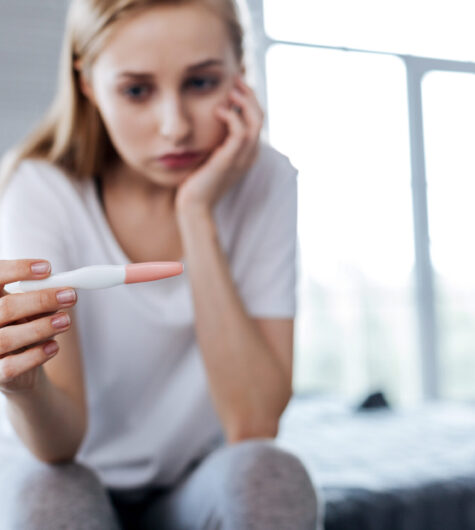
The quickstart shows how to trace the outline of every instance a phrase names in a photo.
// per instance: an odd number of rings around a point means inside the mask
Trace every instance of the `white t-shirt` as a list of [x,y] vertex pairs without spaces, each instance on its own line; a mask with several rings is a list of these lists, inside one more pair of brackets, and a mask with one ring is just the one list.
[[[76,459],[93,468],[108,487],[139,487],[147,484],[164,485],[173,483],[195,459],[199,458],[223,440],[223,431],[211,400],[205,371],[194,329],[194,308],[185,259],[185,269],[183,275],[158,281],[93,290],[78,289],[78,301],[74,311],[79,332],[88,407],[88,429]],[[265,318],[290,318],[295,316],[297,193],[297,171],[286,157],[267,144],[261,143],[259,155],[251,170],[218,201],[213,212],[221,245],[227,257],[234,282],[250,315]],[[52,263],[52,274],[94,264],[125,264],[131,262],[115,238],[103,210],[92,178],[82,181],[73,179],[47,161],[25,160],[15,171],[8,183],[0,202],[0,255],[1,259],[44,258]],[[9,423],[3,421],[3,435],[19,440]]]

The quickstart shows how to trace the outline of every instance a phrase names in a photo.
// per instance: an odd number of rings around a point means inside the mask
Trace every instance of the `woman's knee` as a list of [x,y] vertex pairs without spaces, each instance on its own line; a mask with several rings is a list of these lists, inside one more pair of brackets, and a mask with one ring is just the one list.
[[225,512],[230,521],[229,528],[267,528],[276,530],[284,528],[315,529],[317,517],[317,504],[316,493],[311,480],[304,466],[298,457],[280,448],[270,439],[254,439],[227,446],[219,456],[223,459],[226,476],[222,491],[225,497],[223,501],[226,505]]
[[119,528],[116,517],[105,490],[96,474],[88,468],[78,463],[46,464],[32,457],[24,457],[8,464],[0,472],[1,482],[4,486],[4,492],[0,494],[2,518],[5,530],[27,530],[63,528],[74,530],[115,530]]

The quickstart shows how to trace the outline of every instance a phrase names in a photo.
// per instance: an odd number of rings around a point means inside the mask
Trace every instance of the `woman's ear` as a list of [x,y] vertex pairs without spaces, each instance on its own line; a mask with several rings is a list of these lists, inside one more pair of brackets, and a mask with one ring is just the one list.
[[96,104],[92,87],[89,81],[86,77],[82,68],[81,62],[78,60],[74,62],[74,67],[78,74],[79,79],[79,83],[80,89],[84,96],[94,105]]

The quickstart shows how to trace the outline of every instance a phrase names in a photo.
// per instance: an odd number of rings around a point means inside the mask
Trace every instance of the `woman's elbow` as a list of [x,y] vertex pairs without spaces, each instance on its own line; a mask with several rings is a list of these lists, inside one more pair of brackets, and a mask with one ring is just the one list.
[[293,393],[291,385],[283,389],[273,403],[259,410],[255,406],[253,411],[242,411],[238,414],[234,414],[224,427],[226,438],[229,443],[235,443],[249,439],[256,438],[276,438],[278,434],[280,417],[289,403]]
[[266,419],[258,421],[246,420],[237,421],[228,426],[226,430],[226,436],[228,443],[232,444],[240,442],[245,440],[257,438],[274,438],[278,435],[279,419],[277,418]]

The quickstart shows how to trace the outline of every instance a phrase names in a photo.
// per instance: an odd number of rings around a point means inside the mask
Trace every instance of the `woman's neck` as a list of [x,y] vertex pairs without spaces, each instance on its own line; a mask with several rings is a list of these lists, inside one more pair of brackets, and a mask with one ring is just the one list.
[[123,165],[110,168],[111,169],[104,173],[102,181],[103,187],[103,196],[107,187],[108,196],[113,196],[125,204],[142,204],[145,211],[152,213],[159,211],[163,214],[165,210],[170,213],[175,211],[175,200],[177,188],[166,188],[153,183],[148,180],[138,173]]

